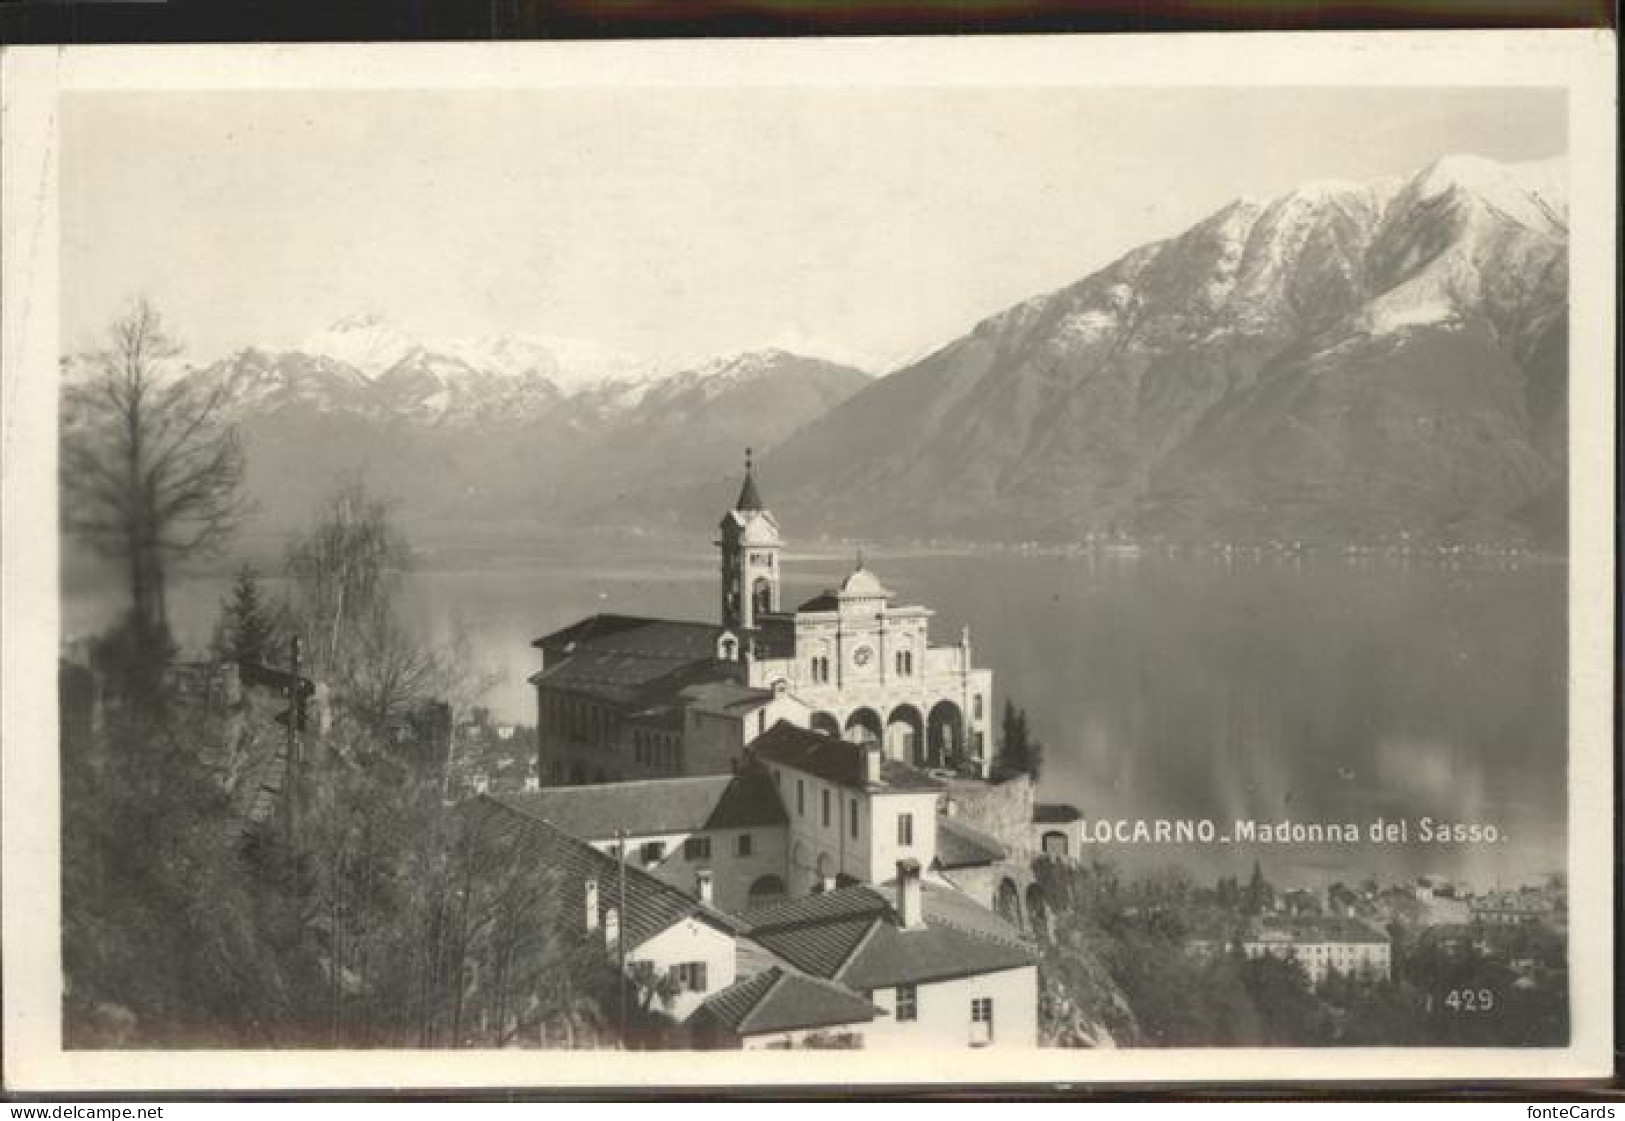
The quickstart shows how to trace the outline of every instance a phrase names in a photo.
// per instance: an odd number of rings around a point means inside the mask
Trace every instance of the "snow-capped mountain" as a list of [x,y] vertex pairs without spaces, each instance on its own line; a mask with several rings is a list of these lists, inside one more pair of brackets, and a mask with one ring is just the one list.
[[404,516],[446,521],[528,521],[558,518],[630,521],[662,516],[670,509],[665,497],[733,467],[744,446],[768,447],[868,382],[858,370],[777,350],[735,355],[668,372],[597,347],[529,336],[428,344],[372,316],[342,321],[303,344],[322,353],[247,348],[187,375],[206,387],[221,385],[248,452],[249,485],[261,511],[262,529],[297,527],[337,480],[358,474],[400,502]]
[[422,344],[375,313],[367,313],[338,320],[325,329],[309,337],[294,350],[298,353],[324,357],[352,368],[368,380],[374,379],[398,363]]
[[1202,538],[1273,536],[1358,538],[1400,533],[1512,534],[1530,507],[1561,499],[1565,455],[1567,238],[1563,161],[1509,166],[1473,156],[1451,156],[1406,177],[1370,183],[1313,183],[1269,201],[1237,200],[1174,238],[1140,247],[1070,287],[1011,306],[918,363],[880,380],[786,442],[763,465],[778,498],[843,531],[1078,539],[1093,531],[1127,529]]

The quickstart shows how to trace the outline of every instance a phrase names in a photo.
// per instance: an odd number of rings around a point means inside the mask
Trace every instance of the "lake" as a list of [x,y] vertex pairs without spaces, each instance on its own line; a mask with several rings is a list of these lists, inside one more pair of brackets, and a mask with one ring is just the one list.
[[[1222,558],[868,551],[867,562],[904,601],[932,606],[936,640],[949,642],[970,625],[978,663],[994,669],[997,706],[1007,697],[1024,707],[1046,749],[1042,797],[1076,804],[1092,823],[1161,819],[1211,820],[1222,835],[1237,821],[1356,824],[1361,843],[1101,844],[1092,851],[1138,870],[1178,862],[1202,877],[1249,873],[1255,857],[1279,884],[1402,878],[1433,871],[1485,886],[1520,882],[1566,866],[1566,568],[1558,563],[1423,563],[1343,558],[1236,560]],[[687,542],[608,535],[583,542],[425,551],[404,586],[410,616],[439,636],[461,626],[500,680],[489,701],[503,719],[533,724],[535,706],[524,678],[537,667],[530,640],[590,613],[604,611],[710,619],[718,612],[714,553]],[[183,644],[203,646],[231,578],[223,569],[173,580],[172,621]],[[119,591],[74,577],[65,582],[63,630],[69,638],[105,625],[119,607]],[[786,603],[838,583],[852,565],[851,555],[830,550],[786,557]],[[1415,835],[1423,818],[1493,825],[1501,837],[1489,843],[1424,843]],[[1369,843],[1363,832],[1377,819],[1409,822],[1406,843]]]

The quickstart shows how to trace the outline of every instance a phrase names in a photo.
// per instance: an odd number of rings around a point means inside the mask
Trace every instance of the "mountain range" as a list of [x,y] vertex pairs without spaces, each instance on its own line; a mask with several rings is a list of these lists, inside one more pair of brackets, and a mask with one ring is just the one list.
[[775,444],[870,381],[857,369],[776,349],[748,352],[672,371],[580,344],[565,347],[532,336],[426,344],[371,316],[343,320],[293,350],[244,349],[187,375],[202,387],[223,387],[227,409],[243,440],[259,530],[276,533],[300,528],[337,481],[359,476],[394,501],[406,520],[437,526],[534,526],[635,521],[705,478],[723,479],[749,443]]
[[473,341],[423,341],[368,315],[341,321],[292,350],[244,349],[187,376],[228,386],[266,528],[297,526],[336,477],[358,471],[396,498],[408,518],[474,524],[664,524],[683,529],[715,515],[746,444],[765,450],[759,469],[767,495],[793,532],[900,538],[1069,541],[1118,532],[1195,540],[1531,539],[1560,548],[1566,507],[1567,211],[1563,161],[1518,165],[1451,155],[1409,176],[1369,183],[1313,182],[1272,200],[1238,199],[1176,236],[1136,248],[1073,284],[1002,310],[919,360],[879,379],[840,363],[775,348],[665,368],[577,341],[525,335]]
[[878,382],[790,437],[763,465],[778,500],[814,525],[851,533],[1068,540],[1117,531],[1195,539],[1379,540],[1401,534],[1464,539],[1561,538],[1566,506],[1567,214],[1562,162],[1510,166],[1458,155],[1440,160],[1410,177],[1371,183],[1315,183],[1268,201],[1237,200],[1175,237],[1135,249],[1075,284],[1010,307],[911,367]]

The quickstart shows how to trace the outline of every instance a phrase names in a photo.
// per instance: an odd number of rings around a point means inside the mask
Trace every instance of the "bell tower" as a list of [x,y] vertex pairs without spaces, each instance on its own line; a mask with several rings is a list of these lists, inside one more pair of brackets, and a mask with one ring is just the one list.
[[736,630],[747,631],[758,627],[761,614],[780,611],[780,561],[783,544],[775,518],[765,507],[754,479],[751,449],[746,449],[744,482],[734,506],[721,520],[717,544],[721,552],[721,619],[724,626]]

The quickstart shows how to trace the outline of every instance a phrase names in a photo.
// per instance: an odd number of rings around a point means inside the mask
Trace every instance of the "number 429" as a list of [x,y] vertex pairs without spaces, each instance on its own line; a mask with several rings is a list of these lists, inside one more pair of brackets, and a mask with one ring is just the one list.
[[1495,995],[1492,989],[1485,988],[1478,989],[1451,989],[1445,997],[1443,1003],[1454,1012],[1487,1012],[1495,1007]]

